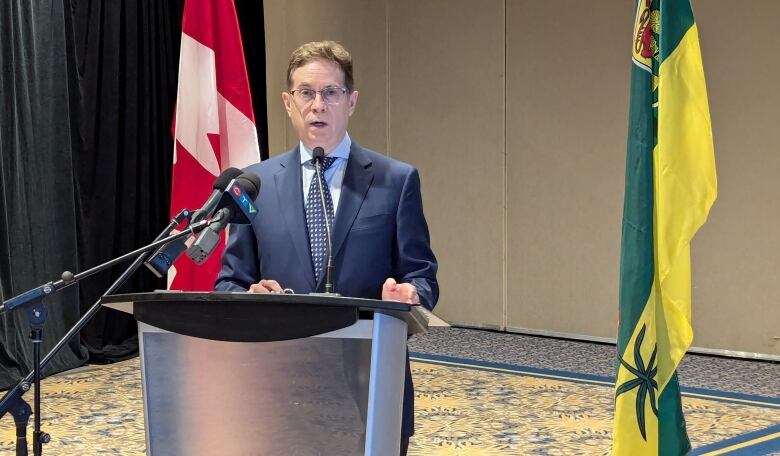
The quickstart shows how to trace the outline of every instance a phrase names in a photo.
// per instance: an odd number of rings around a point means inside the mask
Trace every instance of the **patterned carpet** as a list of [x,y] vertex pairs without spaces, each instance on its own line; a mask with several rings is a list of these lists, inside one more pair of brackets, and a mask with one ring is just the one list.
[[[564,359],[559,344],[568,341],[476,331],[451,329],[435,331],[411,341],[413,374],[416,388],[416,430],[409,451],[409,455],[609,455],[612,427],[613,387],[610,377],[592,371],[597,362],[569,369],[570,363],[579,363],[583,357],[598,356],[603,346],[579,343],[572,359]],[[132,360],[106,366],[90,366],[48,378],[44,382],[44,430],[52,434],[52,442],[45,447],[44,455],[145,455],[139,360]],[[699,387],[684,388],[683,403],[689,432],[696,454],[780,454],[780,399],[776,388],[769,395],[746,394],[733,387],[728,393]],[[777,379],[779,365],[741,361],[754,375],[773,375],[758,380],[742,377],[746,381],[772,385]],[[0,454],[14,454],[14,426],[10,415],[0,420]],[[466,341],[471,353],[457,352],[457,357],[435,352],[451,351],[460,345],[453,340]],[[488,341],[494,356],[491,361],[481,360],[484,341]],[[548,354],[535,360],[530,356],[536,346],[547,346]],[[519,346],[526,356],[505,362]],[[541,366],[543,360],[560,357],[554,366]],[[712,379],[718,385],[732,380],[727,379]],[[737,375],[743,375],[741,364],[737,364]],[[32,402],[31,392],[24,397]]]
[[[595,455],[610,454],[613,406],[613,384],[611,379],[522,367],[427,355],[417,355],[412,359],[416,390],[417,434],[409,454],[419,455],[462,454],[497,455]],[[721,454],[713,452],[731,447],[742,442],[746,434],[755,433],[748,445],[752,451],[744,454],[768,454],[780,448],[780,400],[700,390],[689,390],[683,394],[683,405],[689,434],[696,454]],[[758,446],[766,436],[772,436],[764,451]]]
[[[412,337],[409,343],[410,350],[414,352],[531,367],[610,377],[615,375],[616,354],[614,345],[592,343],[588,342],[459,328],[434,329],[423,335]],[[739,359],[689,354],[684,357],[678,371],[682,387],[700,388],[780,398],[780,362],[761,362]]]

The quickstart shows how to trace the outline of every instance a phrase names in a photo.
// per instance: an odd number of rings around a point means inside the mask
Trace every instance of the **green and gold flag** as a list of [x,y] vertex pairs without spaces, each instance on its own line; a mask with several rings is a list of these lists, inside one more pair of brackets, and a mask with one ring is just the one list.
[[631,93],[620,272],[618,350],[613,447],[613,455],[684,455],[690,450],[681,403],[676,368],[692,342],[691,309],[690,241],[707,217],[717,193],[712,131],[697,29],[689,0],[637,0],[633,40]]

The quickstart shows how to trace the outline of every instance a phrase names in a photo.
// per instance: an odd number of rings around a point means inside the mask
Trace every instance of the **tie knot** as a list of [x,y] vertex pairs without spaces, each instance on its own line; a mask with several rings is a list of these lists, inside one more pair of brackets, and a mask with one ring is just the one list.
[[331,157],[327,156],[329,157],[323,157],[321,162],[321,166],[322,172],[326,170],[335,162],[336,158],[335,157]]

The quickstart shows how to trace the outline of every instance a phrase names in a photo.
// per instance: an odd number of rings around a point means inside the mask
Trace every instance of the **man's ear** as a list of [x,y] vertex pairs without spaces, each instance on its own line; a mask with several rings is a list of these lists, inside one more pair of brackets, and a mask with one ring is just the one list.
[[349,99],[349,108],[348,112],[350,116],[353,114],[355,109],[359,94],[357,90],[350,92]]
[[286,111],[287,111],[288,117],[292,117],[292,110],[293,108],[292,103],[292,99],[289,93],[287,92],[282,92],[281,94],[283,103]]

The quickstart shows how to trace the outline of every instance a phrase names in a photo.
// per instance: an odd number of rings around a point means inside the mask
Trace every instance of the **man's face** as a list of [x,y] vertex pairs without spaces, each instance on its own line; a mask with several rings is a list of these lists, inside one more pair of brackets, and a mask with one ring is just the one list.
[[[320,93],[316,93],[313,101],[306,103],[301,101],[287,92],[282,93],[283,103],[290,119],[297,132],[300,139],[309,150],[319,146],[328,154],[340,143],[344,136],[347,128],[349,118],[354,111],[359,93],[354,91],[342,96],[340,102],[336,104],[328,104],[322,97]],[[309,89],[318,92],[326,88],[344,87],[344,74],[340,67],[335,63],[323,60],[314,60],[294,70],[292,74],[292,84],[290,91]]]

